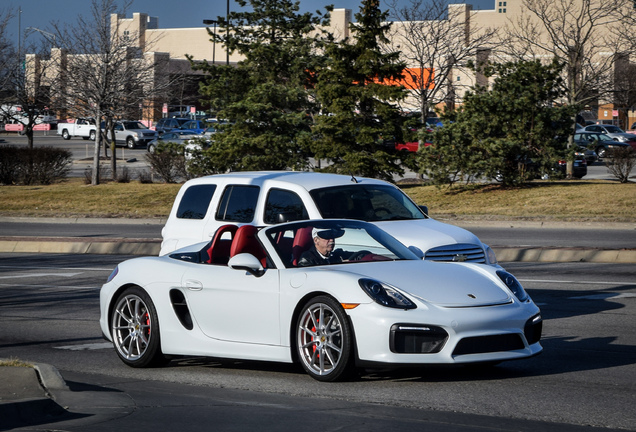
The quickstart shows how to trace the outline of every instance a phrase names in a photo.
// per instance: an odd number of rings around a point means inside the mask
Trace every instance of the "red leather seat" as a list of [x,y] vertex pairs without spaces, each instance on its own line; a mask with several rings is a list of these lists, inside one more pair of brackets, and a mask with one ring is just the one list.
[[[218,228],[209,244],[206,251],[207,253],[207,263],[214,264],[226,265],[230,256],[231,246],[239,226],[227,224],[229,225],[224,225]],[[229,239],[221,237],[226,233],[230,233],[231,238]]]
[[295,235],[294,240],[292,247],[292,265],[297,267],[301,254],[313,246],[313,240],[311,235],[312,231],[312,227],[303,227],[297,231]]
[[248,253],[253,255],[260,260],[264,269],[266,266],[266,253],[256,237],[258,230],[255,226],[249,225],[243,225],[238,228],[231,246],[230,257],[232,257],[240,253]]

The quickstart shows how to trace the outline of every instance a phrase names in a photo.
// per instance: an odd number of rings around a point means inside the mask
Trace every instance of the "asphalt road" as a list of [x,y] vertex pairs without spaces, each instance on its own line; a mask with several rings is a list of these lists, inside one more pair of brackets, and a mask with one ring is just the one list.
[[74,419],[39,425],[37,430],[114,430],[121,428],[168,430],[201,430],[202,425],[215,430],[285,430],[307,427],[329,430],[383,430],[508,431],[539,430],[544,431],[595,430],[589,426],[636,431],[635,395],[636,367],[636,268],[632,265],[576,263],[504,263],[505,267],[516,275],[542,310],[544,320],[543,354],[534,358],[500,365],[489,369],[422,369],[398,371],[365,371],[358,381],[330,384],[316,382],[293,366],[254,362],[221,361],[205,358],[185,358],[158,369],[131,369],[120,362],[112,348],[102,341],[98,324],[98,289],[117,262],[127,257],[106,255],[0,254],[0,358],[15,358],[54,365],[65,378],[74,396],[59,403],[74,407]]

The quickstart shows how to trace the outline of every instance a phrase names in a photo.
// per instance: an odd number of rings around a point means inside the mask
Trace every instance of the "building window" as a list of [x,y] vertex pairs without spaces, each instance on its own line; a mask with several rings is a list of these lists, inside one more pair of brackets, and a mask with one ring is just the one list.
[[457,81],[460,81],[461,79],[461,78],[459,75],[457,78]]

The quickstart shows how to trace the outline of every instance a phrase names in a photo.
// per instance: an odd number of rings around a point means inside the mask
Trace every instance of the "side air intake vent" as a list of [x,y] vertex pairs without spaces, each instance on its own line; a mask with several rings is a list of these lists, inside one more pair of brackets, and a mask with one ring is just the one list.
[[170,300],[176,315],[183,326],[188,330],[193,330],[193,323],[189,309],[184,295],[181,291],[177,289],[170,290]]

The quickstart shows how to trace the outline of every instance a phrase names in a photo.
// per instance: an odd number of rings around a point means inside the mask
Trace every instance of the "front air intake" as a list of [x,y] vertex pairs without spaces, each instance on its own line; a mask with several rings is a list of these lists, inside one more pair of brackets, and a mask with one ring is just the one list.
[[395,324],[391,327],[390,334],[390,348],[392,352],[400,354],[431,354],[440,352],[444,346],[448,338],[448,333],[440,327],[417,324]]

